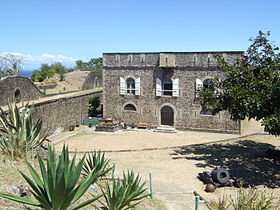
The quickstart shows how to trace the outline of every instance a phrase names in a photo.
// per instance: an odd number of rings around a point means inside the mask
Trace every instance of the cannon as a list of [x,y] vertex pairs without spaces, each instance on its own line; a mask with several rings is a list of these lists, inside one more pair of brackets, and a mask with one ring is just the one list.
[[198,179],[202,181],[205,184],[211,184],[215,186],[216,187],[233,186],[233,182],[230,179],[230,174],[228,170],[224,168],[216,168],[212,170],[212,172],[207,171],[201,172],[203,173],[198,173]]

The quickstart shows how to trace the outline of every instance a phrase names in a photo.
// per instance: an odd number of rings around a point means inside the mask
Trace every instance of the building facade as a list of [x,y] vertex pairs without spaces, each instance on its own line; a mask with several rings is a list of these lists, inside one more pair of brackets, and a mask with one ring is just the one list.
[[217,53],[221,54],[227,62],[232,63],[242,56],[243,52],[189,52],[147,53],[103,53],[103,64],[104,68],[103,75],[103,106],[104,116],[112,118],[124,122],[137,124],[140,122],[145,122],[156,125],[168,125],[173,126],[178,129],[183,129],[224,132],[239,133],[240,127],[239,122],[232,121],[227,112],[221,112],[213,117],[210,112],[202,111],[198,99],[197,101],[198,94],[197,90],[202,87],[208,88],[211,85],[209,79],[216,77],[223,79],[225,76],[222,69],[218,68],[216,59],[214,57]]

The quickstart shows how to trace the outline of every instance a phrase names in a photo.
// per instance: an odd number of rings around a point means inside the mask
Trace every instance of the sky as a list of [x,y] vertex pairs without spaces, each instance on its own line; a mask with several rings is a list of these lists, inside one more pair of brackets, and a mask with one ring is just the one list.
[[86,61],[94,57],[101,57],[104,52],[179,52],[184,51],[188,52],[195,51],[245,51],[250,44],[249,38],[256,36],[260,29],[264,32],[271,31],[270,39],[274,41],[276,45],[280,46],[280,11],[280,0],[204,0],[137,0],[108,0],[104,1],[86,0],[0,0],[0,18],[1,22],[0,37],[0,55],[11,53],[23,56],[24,60],[23,69],[28,70],[39,68],[41,63],[61,62],[68,67],[74,66],[76,60],[81,59]]

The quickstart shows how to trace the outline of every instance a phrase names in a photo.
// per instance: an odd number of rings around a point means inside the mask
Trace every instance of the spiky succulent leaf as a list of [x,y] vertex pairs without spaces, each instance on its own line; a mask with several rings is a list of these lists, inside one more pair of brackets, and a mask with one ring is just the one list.
[[137,205],[142,202],[143,198],[144,198],[150,195],[149,194],[145,194],[146,188],[144,187],[145,183],[141,181],[139,174],[136,177],[133,171],[129,172],[129,170],[127,173],[123,173],[123,179],[121,180],[113,180],[112,183],[106,182],[104,191],[102,188],[102,193],[105,200],[104,202],[100,199],[99,198],[99,202],[103,204],[107,209],[114,210],[129,209]]
[[[84,156],[76,165],[75,160],[76,160],[75,156],[70,160],[69,155],[68,148],[64,146],[61,155],[57,155],[54,148],[50,145],[48,153],[48,157],[46,165],[44,164],[43,160],[39,157],[38,161],[40,166],[41,176],[36,171],[27,160],[24,160],[31,175],[31,178],[26,175],[22,172],[20,172],[23,177],[27,182],[31,188],[31,191],[37,201],[29,201],[29,203],[25,202],[25,203],[30,205],[35,204],[45,209],[51,209],[64,210],[68,209],[76,203],[83,195],[92,183],[96,181],[100,174],[93,171],[86,177],[79,182],[84,160]],[[92,198],[86,201],[73,208],[76,209],[87,205],[99,198]],[[23,200],[18,200],[12,196],[6,196],[4,197],[19,202],[23,202]],[[3,198],[2,194],[0,194]]]

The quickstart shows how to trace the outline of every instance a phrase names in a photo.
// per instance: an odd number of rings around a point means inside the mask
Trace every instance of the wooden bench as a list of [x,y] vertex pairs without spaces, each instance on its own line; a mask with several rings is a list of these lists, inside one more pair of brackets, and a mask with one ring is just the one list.
[[142,128],[147,129],[148,125],[148,123],[144,122],[139,122],[138,124],[138,128]]

